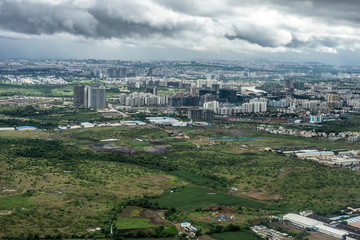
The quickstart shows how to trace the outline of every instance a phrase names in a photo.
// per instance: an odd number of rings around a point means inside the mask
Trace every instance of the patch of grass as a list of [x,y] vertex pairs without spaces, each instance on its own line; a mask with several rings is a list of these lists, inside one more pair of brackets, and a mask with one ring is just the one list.
[[147,142],[129,142],[128,144],[133,147],[137,149],[138,150],[143,150],[148,147],[152,145]]
[[163,230],[163,232],[170,234],[172,234],[177,235],[178,233],[178,231],[176,227],[174,226],[165,226]]
[[173,146],[194,146],[194,144],[190,142],[186,141],[176,140],[172,140],[174,141],[169,141],[168,143]]
[[196,187],[190,186],[182,189],[176,190],[171,193],[167,193],[158,198],[153,200],[158,202],[160,207],[171,208],[173,207],[178,209],[187,210],[201,208],[208,206],[219,204],[230,205],[240,205],[240,206],[257,208],[265,206],[264,204],[248,199],[237,197],[222,193],[217,192],[215,193],[212,189],[206,188]]
[[192,173],[188,171],[182,170],[174,170],[176,171],[171,171],[170,173],[175,175],[188,181],[197,185],[211,187],[220,190],[224,189],[224,186],[216,180],[204,177],[200,175]]
[[115,224],[116,228],[119,229],[136,229],[149,228],[158,227],[158,225],[151,224],[151,220],[150,219],[136,218],[117,218],[114,224]]
[[35,206],[29,198],[28,194],[23,194],[21,195],[17,195],[8,197],[4,197],[0,198],[0,210],[9,210],[19,208],[29,208]]
[[243,231],[231,232],[226,232],[214,234],[211,236],[213,237],[217,240],[237,240],[241,239],[252,240],[258,240],[258,238],[254,232],[249,231],[241,230]]

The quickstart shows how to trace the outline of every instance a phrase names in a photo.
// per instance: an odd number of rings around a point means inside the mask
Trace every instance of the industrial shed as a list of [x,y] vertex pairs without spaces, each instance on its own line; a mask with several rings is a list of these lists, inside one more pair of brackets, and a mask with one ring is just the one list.
[[336,229],[336,228],[325,225],[323,222],[303,216],[297,214],[289,213],[284,216],[283,219],[292,223],[292,224],[302,228],[309,228],[320,232],[329,236],[331,236],[339,239],[343,239],[345,236],[349,234],[349,232],[344,230]]
[[307,217],[296,214],[290,213],[284,216],[283,219],[289,221],[293,224],[302,228],[312,228],[319,224],[323,224],[321,222]]
[[327,226],[323,224],[321,224],[314,226],[319,230],[316,230],[329,236],[331,236],[340,239],[344,239],[342,238],[348,234],[348,232],[343,230],[342,230]]

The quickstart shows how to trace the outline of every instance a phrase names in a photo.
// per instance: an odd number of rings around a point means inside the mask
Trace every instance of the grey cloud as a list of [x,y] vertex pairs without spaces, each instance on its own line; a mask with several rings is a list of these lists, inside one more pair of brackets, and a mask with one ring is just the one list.
[[[114,14],[109,12],[109,8],[104,7],[105,1],[98,1],[96,6],[88,9],[80,8],[73,6],[68,6],[63,4],[54,6],[46,4],[33,3],[25,1],[0,0],[0,28],[15,32],[34,35],[64,33],[62,32],[94,38],[121,38],[135,36],[147,37],[153,34],[160,34],[169,36],[186,29],[187,23],[178,24],[174,26],[169,25],[155,26],[146,21],[142,22],[136,22],[130,19],[124,17],[119,14]],[[143,14],[141,11],[137,14]],[[125,8],[128,6],[122,6]]]
[[327,47],[330,48],[336,48],[340,46],[346,42],[346,39],[341,39],[329,37],[321,37],[315,36],[310,39],[307,41],[301,40],[294,34],[292,34],[292,41],[284,45],[285,46],[289,48],[292,48],[297,49],[306,47],[307,48]]
[[85,12],[65,6],[54,8],[48,5],[42,4],[34,4],[25,1],[21,2],[17,1],[10,1],[6,0],[1,2],[0,9],[0,27],[14,32],[37,35],[42,34],[53,34],[59,32],[67,32],[73,34],[90,35],[93,31],[93,27],[96,23],[95,19]]
[[249,28],[241,29],[235,27],[233,32],[225,35],[226,38],[230,40],[234,40],[238,39],[246,41],[252,44],[256,44],[262,47],[274,48],[279,47],[286,47],[291,49],[295,49],[324,47],[335,48],[341,46],[345,40],[336,38],[315,36],[305,41],[298,38],[295,33],[291,33],[291,40],[286,43],[280,41],[280,37],[276,33],[277,29],[269,29],[262,27],[251,25],[250,24]]
[[[62,36],[62,40],[70,39],[82,39],[92,46],[102,42],[97,40],[116,38],[114,45],[123,45],[149,47],[157,43],[166,50],[175,47],[190,51],[195,48],[198,55],[200,51],[210,51],[217,52],[221,56],[223,50],[228,51],[241,52],[250,45],[243,41],[256,45],[248,51],[276,52],[275,48],[282,48],[278,51],[292,50],[315,49],[328,48],[353,50],[360,46],[358,38],[360,26],[360,1],[340,0],[229,0],[211,0],[207,1],[187,0],[178,1],[160,0],[137,1],[133,0],[93,0],[86,6],[79,6],[76,0],[68,0],[60,1],[56,4],[41,0],[9,0],[0,0],[0,34],[2,39],[23,35],[17,33],[40,36],[35,38],[24,38],[22,42],[45,40],[40,35],[53,35],[59,33],[66,33],[76,36],[83,36],[88,39]],[[343,34],[340,28],[330,28],[334,25],[347,27],[347,32]],[[319,24],[319,31],[313,27],[304,24]],[[286,16],[291,20],[286,22]]]
[[238,39],[246,41],[253,44],[256,44],[262,47],[268,47],[272,48],[279,47],[283,45],[280,40],[278,34],[276,33],[277,29],[270,29],[259,26],[256,26],[252,24],[245,24],[247,25],[240,27],[242,28],[237,27],[233,27],[233,32],[225,34],[225,38],[232,40]]
[[312,17],[316,18],[321,19],[326,22],[331,22],[331,24],[337,24],[346,21],[349,23],[358,25],[360,22],[360,15],[358,14],[360,10],[360,1],[354,0],[270,0],[266,1],[266,0],[262,2],[272,8],[281,10],[284,12],[295,14],[299,16],[306,17]]

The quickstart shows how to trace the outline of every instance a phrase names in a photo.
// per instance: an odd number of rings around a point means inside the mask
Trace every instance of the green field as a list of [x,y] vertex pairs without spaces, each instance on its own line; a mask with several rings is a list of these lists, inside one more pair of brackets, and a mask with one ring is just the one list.
[[217,181],[216,180],[204,177],[203,176],[194,174],[188,171],[182,170],[174,170],[176,171],[171,171],[170,173],[175,175],[197,185],[204,186],[213,187],[214,189],[223,190],[224,188],[224,186],[222,185]]
[[158,227],[158,225],[151,224],[149,219],[135,218],[117,218],[117,219],[114,223],[117,229],[136,229],[149,228]]
[[247,231],[243,230],[245,231],[231,232],[225,232],[212,235],[212,237],[216,239],[217,240],[238,240],[242,239],[247,240],[257,240],[259,239],[256,234],[250,231]]
[[4,197],[0,198],[0,210],[13,210],[17,208],[29,208],[34,206],[33,202],[28,198],[32,195],[28,193],[25,194],[17,195],[8,197]]
[[[193,222],[196,226],[205,231],[213,223],[211,219],[213,212],[205,208],[212,205],[216,210],[220,205],[236,216],[235,223],[241,226],[249,226],[250,222],[268,216],[309,209],[324,215],[336,214],[346,206],[357,204],[360,200],[360,191],[355,183],[360,181],[359,172],[341,168],[334,168],[310,161],[262,151],[264,146],[315,145],[333,148],[354,147],[359,145],[342,142],[329,142],[317,139],[307,139],[267,134],[256,131],[247,125],[234,125],[234,129],[194,127],[181,129],[185,135],[193,137],[180,140],[169,137],[169,132],[156,127],[138,126],[129,127],[125,126],[55,131],[0,131],[0,187],[11,191],[0,191],[0,204],[2,213],[9,213],[0,216],[0,237],[7,236],[18,237],[22,234],[37,233],[42,237],[46,235],[70,237],[74,234],[92,237],[87,229],[99,226],[103,228],[105,233],[96,233],[104,237],[109,231],[111,220],[117,217],[121,205],[133,200],[139,203],[143,197],[168,209],[174,207],[177,211],[171,216],[175,219]],[[134,148],[138,151],[134,153],[94,150],[93,146],[100,143],[101,139],[115,138],[120,140],[112,143],[115,148]],[[213,145],[208,145],[209,137],[221,136],[226,137],[267,137],[259,140],[255,139],[228,141]],[[141,151],[149,145],[153,146],[165,144],[174,145],[162,154],[152,154]],[[145,216],[138,216],[133,225],[150,224]],[[29,108],[16,113],[7,112],[8,116],[18,114],[30,114],[33,109]],[[84,110],[78,113],[84,117],[95,113]],[[135,142],[134,138],[147,139],[147,142]],[[135,218],[131,214],[120,218],[128,219]],[[231,187],[237,187],[238,191],[229,191]],[[45,113],[41,118],[49,117]],[[172,194],[169,190],[175,190]]]
[[154,200],[158,202],[160,207],[169,208],[173,207],[177,209],[187,210],[201,208],[209,206],[221,204],[226,205],[238,205],[240,206],[258,208],[264,206],[264,204],[251,200],[233,196],[219,192],[215,192],[211,189],[207,188],[195,187],[185,187],[185,188],[177,190],[165,194],[159,198]]

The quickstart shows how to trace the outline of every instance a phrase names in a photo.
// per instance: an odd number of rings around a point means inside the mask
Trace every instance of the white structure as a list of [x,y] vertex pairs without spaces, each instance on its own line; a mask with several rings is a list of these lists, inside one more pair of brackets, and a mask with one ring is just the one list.
[[211,102],[206,102],[203,104],[203,108],[205,109],[209,109],[214,111],[216,113],[218,112],[219,104],[219,102],[217,101],[209,101]]
[[320,232],[329,236],[336,237],[334,238],[343,239],[347,234],[348,236],[349,232],[325,225],[323,222],[316,220],[303,216],[297,214],[289,213],[284,216],[283,219],[290,222],[295,225],[302,228],[309,228]]
[[322,224],[322,222],[303,216],[297,214],[289,213],[284,216],[283,219],[289,221],[293,224],[302,228],[312,228],[319,224]]
[[311,115],[310,118],[310,123],[322,123],[323,121],[323,115],[318,116],[314,115]]

